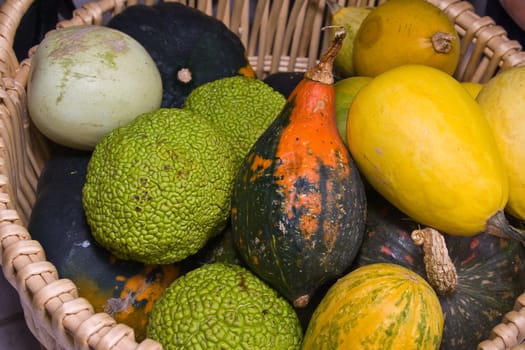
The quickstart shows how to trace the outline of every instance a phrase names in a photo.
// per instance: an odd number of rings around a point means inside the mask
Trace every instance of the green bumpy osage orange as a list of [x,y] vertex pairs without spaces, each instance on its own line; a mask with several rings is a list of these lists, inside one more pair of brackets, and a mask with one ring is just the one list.
[[178,279],[168,287],[155,304],[148,325],[148,337],[161,343],[166,350],[183,349],[295,350],[300,348],[302,337],[302,331],[299,320],[292,306],[275,291],[246,269],[237,265],[212,263],[193,270]]
[[140,115],[132,123],[108,133],[96,147],[90,160],[85,184],[83,188],[83,205],[94,239],[120,259],[129,259],[151,264],[166,264],[176,262],[196,253],[212,237],[220,233],[226,226],[231,206],[230,201],[236,164],[226,137],[199,115],[187,110],[173,108]]

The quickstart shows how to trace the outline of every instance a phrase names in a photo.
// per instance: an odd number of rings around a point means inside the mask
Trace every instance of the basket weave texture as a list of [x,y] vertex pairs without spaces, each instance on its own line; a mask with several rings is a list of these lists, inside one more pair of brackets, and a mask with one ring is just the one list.
[[[26,59],[19,63],[13,49],[14,36],[22,18],[33,0],[6,0],[0,7],[0,260],[5,277],[18,292],[28,327],[46,349],[128,349],[147,350],[162,349],[161,345],[149,338],[137,344],[132,328],[116,322],[109,314],[94,312],[93,306],[85,299],[79,298],[75,284],[67,279],[61,279],[53,265],[47,261],[42,246],[32,238],[26,227],[35,198],[38,176],[49,155],[47,141],[31,125],[26,106],[26,88],[31,59],[31,50]],[[234,32],[239,35],[247,50],[248,56],[259,77],[278,71],[304,71],[315,64],[320,51],[327,45],[328,38],[321,28],[329,22],[325,0],[260,0],[256,2],[255,13],[250,13],[249,0],[187,0],[179,1],[220,19]],[[443,10],[455,24],[461,39],[461,63],[454,76],[461,81],[485,82],[501,70],[525,64],[525,55],[519,43],[508,38],[505,30],[490,18],[477,16],[469,2],[458,0],[426,0]],[[510,310],[485,341],[478,345],[478,349],[522,349],[525,336],[525,293],[516,300],[514,311]],[[126,8],[140,3],[152,5],[155,0],[102,0],[88,3],[75,11],[72,18],[58,23],[57,28],[82,24],[103,25],[106,20]],[[384,1],[339,0],[340,5],[375,6]]]

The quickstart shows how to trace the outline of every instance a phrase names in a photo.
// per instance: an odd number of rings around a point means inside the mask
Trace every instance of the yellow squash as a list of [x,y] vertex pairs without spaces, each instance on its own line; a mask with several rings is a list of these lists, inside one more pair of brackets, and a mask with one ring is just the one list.
[[525,67],[514,67],[495,76],[482,88],[478,95],[477,100],[483,110],[492,129],[509,175],[510,186],[509,199],[506,209],[508,213],[520,219],[525,221],[525,121],[523,113],[525,109]]
[[425,0],[388,0],[373,8],[369,15],[363,20],[355,36],[353,47],[353,62],[355,75],[368,76],[375,76],[387,70],[403,64],[414,63],[428,65],[443,70],[449,74],[453,74],[459,62],[460,48],[459,37],[453,23],[442,10]]
[[348,145],[359,168],[370,183],[387,199],[414,220],[443,232],[459,235],[473,235],[484,230],[488,219],[501,212],[507,203],[509,192],[508,178],[493,135],[480,107],[461,84],[448,74],[429,66],[412,64],[397,67],[378,76],[360,90],[354,99],[348,113],[347,126]]
[[478,95],[483,86],[483,84],[474,82],[461,82],[461,85],[470,93],[473,98],[476,98]]

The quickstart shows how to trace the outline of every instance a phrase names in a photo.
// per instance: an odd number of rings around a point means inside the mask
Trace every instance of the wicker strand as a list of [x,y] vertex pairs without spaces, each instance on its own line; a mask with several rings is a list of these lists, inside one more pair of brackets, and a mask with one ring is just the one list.
[[269,70],[274,72],[279,71],[279,65],[280,59],[279,59],[282,55],[284,34],[286,26],[290,3],[289,0],[285,0],[280,8],[281,10],[278,14],[278,16],[275,21],[275,34],[274,41],[269,44],[273,46],[271,53],[272,58],[271,63]]
[[[287,64],[283,70],[288,71],[294,71],[294,63],[298,60],[297,56],[298,47],[298,43],[301,32],[301,27],[303,23],[302,19],[304,19],[305,15],[306,8],[305,3],[298,5],[296,1],[290,12],[288,20],[288,24],[283,37],[283,48],[281,57],[285,57],[288,61]],[[306,60],[304,63],[305,71],[308,66]]]
[[32,1],[4,1],[0,9],[0,21],[2,24],[0,34],[0,47],[3,54],[2,56],[2,63],[10,64],[3,67],[7,68],[17,67],[18,61],[12,48],[16,31],[24,14],[25,14],[32,3]]
[[69,349],[73,348],[73,340],[68,330],[76,330],[80,324],[86,320],[94,314],[93,306],[84,298],[75,298],[69,301],[66,301],[57,307],[54,312],[54,316],[51,322],[51,330],[56,339],[56,343],[64,345],[67,344]]
[[[515,66],[525,65],[525,53],[521,51],[521,45],[516,41],[509,40],[505,31],[502,27],[496,25],[490,17],[480,17],[474,12],[471,4],[465,1],[459,0],[426,0],[439,8],[452,19],[460,35],[463,39],[461,47],[461,63],[459,69],[455,72],[455,77],[462,81],[471,81],[484,83],[500,69],[505,69]],[[505,52],[502,53],[500,46],[506,43]]]
[[[30,240],[30,236],[28,231],[23,226],[16,224],[12,223],[8,221],[2,225],[0,225],[0,256],[3,259],[5,247],[7,247],[19,241],[23,241]],[[3,260],[0,260],[0,264],[4,265]]]

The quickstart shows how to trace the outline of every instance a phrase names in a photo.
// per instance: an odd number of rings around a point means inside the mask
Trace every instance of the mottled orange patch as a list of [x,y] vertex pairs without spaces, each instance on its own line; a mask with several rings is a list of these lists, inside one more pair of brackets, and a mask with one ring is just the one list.
[[264,158],[262,156],[252,153],[249,157],[250,168],[252,175],[250,179],[250,183],[256,181],[259,177],[264,175],[265,171],[271,166],[272,162],[272,160]]
[[[115,283],[108,285],[99,285],[98,282],[83,276],[74,277],[73,279],[79,291],[79,295],[89,301],[94,308],[95,312],[108,312],[117,322],[126,324],[134,329],[137,339],[142,341],[146,336],[146,325],[148,317],[151,312],[154,303],[160,296],[167,286],[177,278],[180,274],[180,266],[173,264],[170,265],[146,265],[134,275],[130,277],[122,275],[116,275],[114,279]],[[115,291],[119,292],[118,297],[113,296]],[[150,275],[155,272],[154,276]]]
[[[275,155],[281,162],[276,168],[275,173],[276,183],[281,188],[283,199],[283,209],[291,219],[294,214],[293,208],[307,208],[307,212],[302,214],[300,221],[300,230],[308,237],[319,229],[319,220],[322,210],[322,194],[319,187],[314,188],[308,193],[297,193],[296,184],[301,181],[319,185],[322,180],[319,172],[320,166],[329,167],[345,172],[349,172],[349,167],[345,165],[349,163],[348,153],[339,135],[335,121],[335,97],[333,86],[307,80],[302,80],[289,98],[295,98],[295,106],[292,110],[288,126],[284,129]],[[330,202],[334,203],[336,194],[329,194]],[[332,190],[330,184],[326,183],[328,192]]]
[[258,265],[259,264],[259,260],[257,256],[253,255],[252,258],[252,262],[254,265]]
[[126,277],[122,275],[117,275],[115,278],[116,281],[121,282],[125,281]]
[[413,257],[409,255],[405,255],[404,258],[405,261],[412,266],[415,264],[414,258]]
[[480,244],[480,243],[479,239],[475,238],[470,242],[469,247],[471,250],[475,250]]
[[[240,68],[239,70],[239,74],[240,74],[243,76],[250,78],[256,78],[256,73],[250,63],[247,63],[246,66]],[[247,61],[248,61],[247,57],[245,56]]]
[[469,256],[461,261],[461,265],[465,265],[469,263],[474,259],[476,258],[476,254],[475,252],[476,248],[480,245],[480,243],[479,239],[474,238],[469,244],[469,246],[471,253]]
[[380,251],[380,252],[389,256],[393,256],[393,252],[390,247],[385,246],[381,246]]
[[[164,265],[160,267],[153,265],[147,265],[143,274],[139,274],[129,277],[121,292],[120,297],[122,299],[126,298],[128,294],[132,294],[136,301],[146,301],[144,312],[148,315],[151,311],[154,303],[168,285],[180,275],[180,268],[176,265]],[[155,272],[155,278],[151,279],[148,276],[155,268],[160,270]],[[129,313],[133,312],[133,307],[131,304],[127,310]]]
[[329,220],[325,220],[323,224],[323,232],[325,232],[323,239],[324,242],[327,248],[327,252],[331,252],[333,248],[334,248],[337,241],[339,229],[338,226],[338,222],[336,221]]

